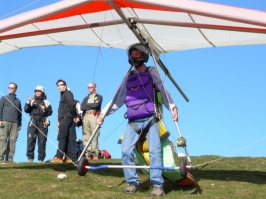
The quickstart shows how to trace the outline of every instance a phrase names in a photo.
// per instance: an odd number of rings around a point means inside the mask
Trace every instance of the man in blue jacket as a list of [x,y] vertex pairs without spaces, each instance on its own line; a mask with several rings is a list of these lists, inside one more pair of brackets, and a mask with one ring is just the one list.
[[11,82],[8,87],[8,90],[9,94],[5,96],[1,97],[0,102],[0,161],[8,161],[13,162],[13,158],[15,153],[15,149],[16,141],[18,136],[18,132],[21,128],[22,121],[21,102],[16,96],[17,87],[17,83]]

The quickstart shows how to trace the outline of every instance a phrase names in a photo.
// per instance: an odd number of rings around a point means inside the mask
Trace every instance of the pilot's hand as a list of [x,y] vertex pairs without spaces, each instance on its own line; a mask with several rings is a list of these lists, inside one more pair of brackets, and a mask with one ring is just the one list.
[[176,107],[174,107],[172,111],[172,118],[173,120],[178,122],[178,111]]

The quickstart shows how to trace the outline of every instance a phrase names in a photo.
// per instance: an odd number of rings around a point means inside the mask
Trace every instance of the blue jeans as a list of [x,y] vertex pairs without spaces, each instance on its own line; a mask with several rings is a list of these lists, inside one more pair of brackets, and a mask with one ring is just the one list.
[[[127,124],[126,128],[122,142],[121,148],[122,152],[122,165],[136,165],[134,159],[134,151],[136,147],[136,144],[138,140],[140,135],[136,133],[134,129],[128,124]],[[147,134],[147,138],[148,142],[149,150],[150,166],[162,166],[161,151],[161,144],[159,134],[158,123],[154,123],[150,128]],[[152,184],[158,187],[163,187],[164,180],[162,176],[162,170],[156,169],[150,169],[150,180]],[[138,174],[135,168],[132,169],[126,168],[123,169],[126,181],[131,185],[139,185],[139,181]],[[139,128],[144,129],[149,122],[153,117],[141,120],[133,121]]]

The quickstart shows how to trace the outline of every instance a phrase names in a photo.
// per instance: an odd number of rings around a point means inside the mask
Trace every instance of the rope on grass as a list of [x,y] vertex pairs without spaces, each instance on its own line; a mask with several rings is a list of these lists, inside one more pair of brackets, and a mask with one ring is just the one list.
[[251,147],[252,146],[265,139],[266,139],[266,136],[264,136],[264,137],[244,147],[234,152],[220,158],[204,163],[196,165],[193,167],[197,167],[205,165],[211,163],[215,162],[228,157],[234,154],[244,150],[247,148]]

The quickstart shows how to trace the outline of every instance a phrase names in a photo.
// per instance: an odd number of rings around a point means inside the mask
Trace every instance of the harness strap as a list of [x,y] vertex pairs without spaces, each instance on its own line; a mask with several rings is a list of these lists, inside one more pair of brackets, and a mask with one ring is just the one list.
[[137,126],[134,122],[130,121],[128,123],[136,132],[136,133],[140,134],[142,130],[143,130],[144,133],[146,133],[150,130],[149,129],[151,126],[159,121],[157,117],[153,116],[153,118],[152,118],[144,129],[141,129]]

